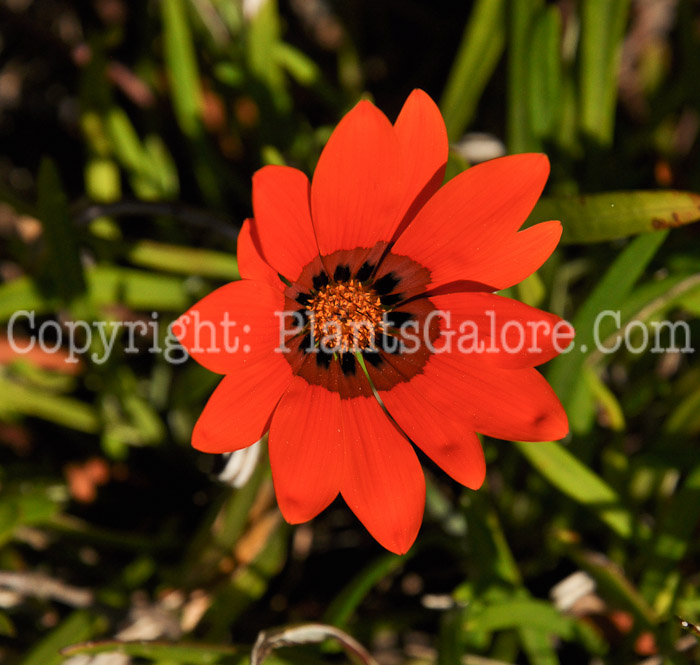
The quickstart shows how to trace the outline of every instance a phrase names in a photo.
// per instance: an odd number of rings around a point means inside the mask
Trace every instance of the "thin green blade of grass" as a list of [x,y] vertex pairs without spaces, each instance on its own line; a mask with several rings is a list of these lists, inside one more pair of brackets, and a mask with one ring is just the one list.
[[535,15],[532,33],[532,46],[529,51],[529,88],[528,92],[529,110],[529,123],[535,136],[541,139],[550,137],[555,128],[560,105],[560,98],[562,81],[561,62],[561,54],[562,26],[560,9],[556,6],[548,6]]
[[483,91],[503,53],[506,35],[506,0],[479,0],[474,6],[452,65],[440,102],[440,108],[445,121],[448,137],[452,140],[458,140],[472,120]]
[[652,547],[651,559],[644,572],[640,586],[640,592],[645,599],[652,604],[658,613],[666,615],[671,609],[679,580],[677,566],[686,554],[693,541],[693,535],[700,518],[700,464],[689,472],[681,488],[665,508]]
[[581,114],[580,118],[582,133],[602,147],[610,146],[613,134],[618,85],[617,78],[623,40],[630,3],[629,0],[587,0],[581,3],[580,87]]
[[597,330],[596,322],[601,312],[608,310],[618,310],[624,303],[635,284],[666,238],[667,232],[658,232],[637,237],[620,253],[573,318],[573,324],[576,331],[575,347],[569,352],[560,355],[549,364],[548,379],[566,409],[570,406],[578,382],[582,381],[581,371],[586,358],[595,348]]
[[47,287],[54,291],[64,304],[70,306],[85,293],[86,284],[74,227],[68,208],[67,200],[56,165],[50,158],[44,158],[41,163],[37,182],[38,196],[38,210],[44,233],[47,255]]
[[192,139],[201,135],[202,129],[200,120],[202,108],[201,87],[195,49],[187,15],[187,8],[185,0],[169,0],[160,4],[163,27],[164,51],[166,72],[170,86],[170,92],[177,121],[183,133]]
[[629,539],[633,534],[633,522],[631,514],[624,506],[618,494],[599,476],[560,444],[555,442],[515,442],[515,445],[528,461],[551,485],[576,502],[586,507],[622,538]]
[[73,643],[87,640],[95,634],[103,622],[86,611],[80,610],[71,614],[34,647],[29,652],[20,663],[20,665],[59,665],[65,660],[60,651],[61,649]]
[[518,153],[540,151],[540,145],[534,134],[530,114],[530,72],[529,67],[531,50],[541,47],[532,41],[532,28],[535,15],[542,6],[541,0],[511,0],[509,10],[507,94],[507,144],[510,153]]
[[392,554],[386,554],[372,562],[353,578],[334,599],[325,612],[323,622],[342,628],[345,627],[352,616],[367,595],[379,582],[402,568],[406,562],[406,558]]
[[213,250],[193,248],[167,244],[148,240],[142,240],[132,245],[128,250],[126,255],[128,260],[135,265],[160,271],[191,275],[199,275],[216,279],[235,280],[240,278],[236,259],[233,255]]

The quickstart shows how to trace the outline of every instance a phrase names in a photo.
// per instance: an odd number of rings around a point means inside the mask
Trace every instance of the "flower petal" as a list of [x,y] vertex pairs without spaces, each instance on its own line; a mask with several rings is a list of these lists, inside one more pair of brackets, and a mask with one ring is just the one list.
[[[420,396],[447,420],[463,423],[464,427],[493,437],[511,440],[544,441],[563,438],[568,433],[568,421],[560,402],[547,382],[535,369],[505,369],[485,364],[477,358],[457,352],[446,352],[432,354],[420,373],[416,375],[408,382],[398,383],[391,389],[378,393],[390,411],[409,390]],[[416,439],[416,444],[420,446],[422,441]],[[391,396],[396,390],[396,399]],[[411,428],[402,422],[402,426]]]
[[399,142],[394,128],[383,113],[368,101],[361,101],[340,121],[321,154],[311,185],[311,210],[319,251],[324,256],[337,251],[359,248],[372,248],[377,242],[390,240],[401,216],[401,207],[406,195],[406,185],[401,168]]
[[221,453],[235,451],[257,442],[269,428],[273,411],[292,378],[291,366],[280,356],[272,356],[266,361],[223,378],[208,401],[193,430],[192,441],[193,447],[206,453]]
[[242,278],[265,282],[277,289],[282,290],[286,288],[276,271],[272,269],[262,256],[254,220],[246,218],[239,233],[237,247],[237,256],[239,271]]
[[271,165],[263,167],[253,175],[253,206],[259,240],[263,256],[274,269],[292,282],[297,279],[303,267],[319,254],[314,233],[309,206],[309,181],[305,174],[296,169],[284,166]]
[[360,397],[341,401],[342,424],[345,442],[345,462],[341,487],[341,492],[348,505],[376,540],[385,548],[398,554],[404,554],[413,544],[421,524],[425,501],[425,482],[420,464],[410,444],[394,426],[373,397],[369,398]]
[[443,333],[453,336],[449,341],[454,351],[470,355],[476,361],[480,361],[500,367],[514,369],[537,366],[555,357],[573,338],[573,327],[559,317],[511,299],[488,293],[459,293],[431,296],[431,300],[436,309],[449,318],[449,328],[443,325]]
[[269,451],[275,491],[280,509],[286,520],[291,523],[301,523],[313,518],[330,504],[339,492],[343,461],[343,445],[339,394],[310,384],[300,377],[295,377],[276,410],[272,420],[269,439]]
[[[533,208],[544,187],[549,171],[549,162],[544,154],[523,154],[496,159],[474,166],[451,180],[428,201],[396,242],[391,252],[409,257],[427,268],[431,274],[431,287],[461,280],[468,280],[492,285],[496,289],[505,288],[504,284],[512,281],[512,275],[527,276],[543,263],[542,251],[528,261],[532,231],[515,234]],[[507,265],[512,255],[519,262],[515,270]],[[554,247],[547,243],[547,248],[550,252]]]
[[396,422],[419,448],[456,481],[472,489],[478,489],[483,483],[486,471],[484,455],[479,439],[466,423],[454,418],[437,408],[432,402],[430,392],[418,393],[409,382],[397,384],[393,390],[382,392],[380,395],[387,409]]
[[540,268],[551,255],[557,246],[562,235],[562,227],[560,221],[550,221],[540,223],[511,235],[499,245],[493,245],[483,250],[470,267],[478,277],[474,280],[492,285],[495,290],[505,289],[522,281]]
[[444,122],[436,103],[423,91],[417,88],[408,97],[394,125],[399,144],[401,165],[406,175],[406,194],[401,209],[403,219],[394,233],[395,239],[402,232],[418,211],[439,188],[444,178],[449,146]]
[[243,280],[225,285],[205,297],[173,323],[172,331],[191,356],[202,365],[211,371],[222,374],[234,373],[242,369],[268,359],[280,345],[280,320],[275,312],[284,312],[284,294],[265,283],[252,280]]

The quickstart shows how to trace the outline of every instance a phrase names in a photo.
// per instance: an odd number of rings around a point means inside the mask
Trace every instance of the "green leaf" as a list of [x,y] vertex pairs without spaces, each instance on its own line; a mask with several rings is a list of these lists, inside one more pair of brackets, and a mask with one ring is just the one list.
[[625,417],[621,406],[616,397],[598,375],[594,369],[589,367],[584,367],[583,377],[590,391],[591,395],[595,400],[605,418],[607,426],[614,431],[622,433],[625,429]]
[[0,284],[0,322],[8,322],[14,314],[20,311],[34,311],[39,315],[56,309],[58,305],[57,298],[44,295],[34,279],[25,276]]
[[448,136],[451,140],[458,140],[473,118],[478,103],[483,91],[502,55],[505,43],[506,23],[505,0],[478,0],[474,5],[451,69],[440,103],[440,108],[446,125]]
[[599,594],[613,604],[631,612],[640,623],[642,627],[651,628],[657,623],[658,619],[655,613],[621,569],[607,558],[599,553],[590,551],[571,544],[570,534],[562,535],[562,541],[568,546],[568,553],[576,564],[585,571],[595,580]]
[[8,379],[0,377],[0,411],[8,411],[18,415],[35,417],[50,421],[69,428],[88,433],[96,433],[99,429],[99,419],[94,408],[76,399],[38,391]]
[[562,243],[569,244],[601,242],[678,227],[700,220],[700,195],[691,192],[673,191],[625,191],[581,196],[545,197],[540,200],[526,222],[526,226],[545,220],[561,220],[563,227]]
[[654,607],[658,613],[665,614],[670,611],[679,579],[678,574],[678,565],[687,552],[693,540],[693,535],[700,518],[700,465],[693,468],[687,476],[681,488],[665,508],[652,546],[651,559],[642,578],[640,589],[642,594]]
[[567,639],[573,639],[575,635],[574,619],[562,615],[550,603],[535,599],[515,598],[501,604],[488,605],[479,611],[468,613],[464,628],[468,631],[475,631],[492,632],[504,630],[530,628]]
[[633,518],[623,505],[617,493],[601,478],[561,445],[555,442],[515,442],[516,446],[532,465],[539,472],[556,488],[571,499],[588,508],[621,537],[630,538],[633,533]]
[[[585,359],[595,348],[596,336],[601,330],[596,323],[601,312],[620,309],[631,291],[634,285],[665,239],[666,232],[636,237],[619,255],[578,311],[572,322],[576,331],[575,347],[567,353],[561,354],[550,363],[548,377],[551,384],[567,410],[575,393],[577,383],[581,381],[581,372]],[[605,339],[605,333],[599,336]]]
[[185,0],[169,0],[160,4],[163,26],[164,52],[167,74],[176,118],[183,133],[191,139],[200,135],[202,131],[200,122],[202,105],[201,96],[201,87],[194,45],[188,19]]
[[547,631],[531,628],[520,628],[519,633],[521,643],[531,665],[559,665],[559,660],[549,635]]
[[271,58],[270,54],[279,54],[280,32],[280,18],[276,0],[264,0],[251,20],[247,37],[246,46],[247,59],[251,72],[259,82],[264,84],[274,107],[279,112],[284,112],[290,109],[291,100],[287,92],[284,74],[279,60]]
[[534,134],[530,119],[530,80],[531,72],[529,68],[532,32],[534,17],[543,4],[541,0],[510,0],[508,16],[509,21],[507,101],[507,144],[510,153],[518,153],[540,150],[540,144]]
[[700,387],[685,397],[673,410],[664,424],[664,431],[669,435],[689,437],[697,435],[700,431]]
[[34,647],[30,651],[21,662],[21,665],[58,665],[63,662],[63,657],[60,652],[61,649],[73,643],[86,640],[93,636],[102,622],[85,611],[76,611],[67,618]]
[[177,644],[159,641],[144,641],[128,642],[116,640],[103,640],[84,644],[77,644],[64,648],[61,653],[66,658],[82,655],[92,655],[113,653],[161,662],[171,662],[192,665],[209,665],[222,662],[233,663],[240,663],[250,650],[244,647],[209,644],[197,644],[185,643]]
[[555,128],[555,124],[560,106],[560,92],[562,83],[561,64],[561,45],[562,35],[561,14],[558,6],[548,6],[538,13],[534,20],[529,53],[529,109],[530,113],[529,122],[535,135],[540,138],[550,137]]
[[612,140],[618,84],[617,78],[624,33],[630,4],[629,0],[587,0],[581,4],[581,43],[580,52],[581,128],[584,134],[601,146],[609,146]]
[[223,252],[172,245],[146,240],[142,240],[135,244],[128,250],[127,257],[130,262],[136,265],[161,271],[171,272],[188,275],[200,275],[206,277],[232,281],[240,278],[236,257]]
[[4,612],[0,612],[0,635],[8,637],[16,637],[16,629],[13,623],[9,617]]
[[87,272],[90,296],[94,304],[99,305],[124,304],[136,310],[183,311],[190,305],[191,301],[182,278],[113,266],[99,266]]
[[37,181],[39,217],[42,223],[48,256],[47,261],[47,272],[50,279],[49,284],[64,304],[70,305],[85,292],[85,280],[76,238],[76,232],[69,212],[67,200],[57,168],[51,159],[44,157],[41,162]]
[[340,627],[346,626],[349,620],[369,592],[382,580],[399,570],[405,565],[407,558],[391,554],[387,554],[372,562],[353,578],[334,599],[325,612],[323,621],[330,624]]

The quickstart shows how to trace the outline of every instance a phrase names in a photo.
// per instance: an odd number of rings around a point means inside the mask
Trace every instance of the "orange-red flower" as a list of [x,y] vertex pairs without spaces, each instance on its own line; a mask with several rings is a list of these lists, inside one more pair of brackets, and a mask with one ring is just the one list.
[[421,523],[425,499],[424,477],[413,443],[463,486],[478,488],[485,478],[484,456],[476,432],[504,439],[545,440],[562,438],[568,431],[567,418],[552,389],[534,368],[557,354],[555,333],[571,336],[571,328],[555,316],[492,293],[518,283],[542,265],[556,247],[562,230],[559,221],[547,222],[519,231],[542,191],[550,169],[545,155],[514,155],[474,166],[441,187],[448,153],[445,127],[436,105],[419,89],[408,98],[394,125],[372,103],[361,101],[342,119],[322,153],[311,183],[299,169],[269,165],[253,175],[253,219],[245,221],[237,246],[241,280],[217,289],[179,319],[174,331],[193,357],[208,369],[225,375],[195,426],[192,444],[200,450],[217,454],[250,446],[269,431],[269,453],[278,504],[290,523],[306,522],[328,506],[339,493],[373,536],[386,548],[401,554],[413,544]]

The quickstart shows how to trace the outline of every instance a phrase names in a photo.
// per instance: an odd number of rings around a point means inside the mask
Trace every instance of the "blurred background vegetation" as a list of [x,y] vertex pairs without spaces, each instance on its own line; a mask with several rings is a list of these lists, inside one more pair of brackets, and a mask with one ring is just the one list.
[[[700,243],[695,221],[700,213],[700,52],[700,6],[691,0],[479,0],[475,2],[400,0],[139,0],[0,0],[0,319],[6,327],[0,339],[0,661],[11,665],[245,663],[259,630],[302,621],[321,621],[352,633],[383,665],[614,664],[700,663],[695,624],[700,621],[700,366],[692,353],[596,352],[592,324],[603,309],[620,310],[622,332],[642,348],[642,322],[683,321],[700,343]],[[189,448],[190,430],[218,378],[192,363],[174,364],[148,348],[166,344],[166,325],[214,287],[238,277],[234,237],[250,208],[250,175],[266,163],[287,163],[310,172],[335,122],[362,96],[370,96],[392,119],[415,86],[440,102],[452,144],[448,178],[479,160],[507,152],[546,151],[553,164],[547,195],[530,220],[563,219],[565,242],[540,272],[507,294],[572,319],[586,351],[564,355],[543,369],[568,410],[573,434],[563,443],[526,444],[485,440],[489,478],[480,492],[464,491],[424,459],[429,489],[425,522],[417,543],[406,557],[389,556],[372,540],[340,501],[310,524],[290,529],[278,515],[266,462],[241,489],[217,479],[220,461]],[[19,310],[36,311],[35,323],[56,322],[45,341],[52,344],[77,320],[133,322],[136,341],[116,328],[116,350],[103,363],[104,345],[95,337],[78,358],[63,349],[16,354],[8,339],[10,318]],[[335,645],[281,648],[266,663],[348,663]],[[16,343],[29,344],[32,330],[25,316],[13,328]],[[607,318],[600,336],[614,342],[619,326]],[[660,345],[672,346],[667,328]]]

